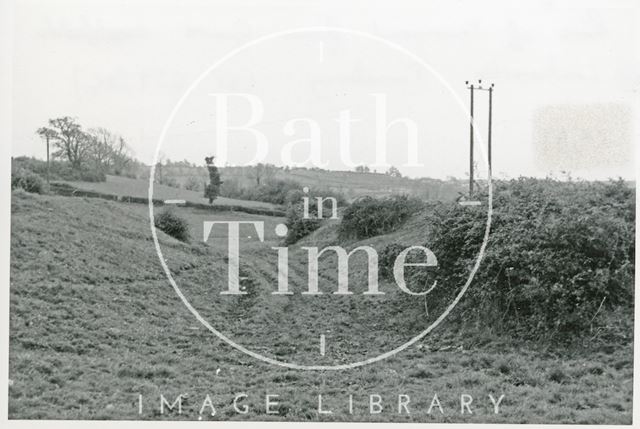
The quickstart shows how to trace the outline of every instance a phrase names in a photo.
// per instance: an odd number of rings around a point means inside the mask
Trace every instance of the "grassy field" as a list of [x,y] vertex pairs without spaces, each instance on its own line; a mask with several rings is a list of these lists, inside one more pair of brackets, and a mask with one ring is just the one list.
[[[93,199],[32,195],[14,191],[12,202],[9,417],[15,419],[43,418],[86,419],[197,419],[205,397],[209,394],[218,414],[212,420],[319,420],[532,423],[631,423],[633,359],[631,343],[587,352],[515,346],[506,338],[481,341],[447,332],[446,323],[431,336],[388,360],[355,369],[337,372],[298,371],[271,366],[243,354],[208,333],[188,311],[168,283],[161,268],[151,238],[146,206]],[[434,320],[425,314],[423,300],[408,301],[389,283],[381,282],[384,297],[363,297],[361,284],[366,275],[362,260],[355,259],[351,277],[355,295],[308,297],[300,294],[305,275],[303,246],[335,244],[335,225],[327,224],[290,251],[291,296],[269,296],[276,286],[275,225],[283,219],[238,213],[214,212],[180,208],[178,212],[190,222],[193,242],[181,243],[159,231],[159,239],[165,260],[188,300],[211,324],[250,349],[286,362],[336,364],[362,359],[401,344]],[[241,297],[224,297],[218,293],[226,281],[225,254],[227,239],[224,229],[216,228],[207,243],[201,243],[203,220],[248,220],[265,222],[265,242],[260,242],[250,227],[241,230],[241,286],[250,293]],[[411,222],[402,229],[385,237],[349,243],[351,247],[366,243],[407,242],[425,230]],[[337,280],[335,260],[328,257],[320,272],[320,288],[328,292]],[[182,413],[159,414],[160,394],[172,402],[178,394],[185,394]],[[382,397],[383,413],[370,415],[367,400],[376,393]],[[234,396],[245,392],[248,414],[237,414],[232,406]],[[277,414],[265,414],[265,394],[278,394]],[[472,414],[459,414],[461,394],[473,395]],[[397,412],[398,395],[410,395],[409,415]],[[318,335],[327,335],[327,355],[319,355]],[[437,409],[427,414],[434,394],[438,394],[444,414]],[[505,396],[497,415],[488,395]],[[318,415],[318,394],[323,396],[323,408],[334,413]],[[353,414],[348,412],[348,394],[353,394]],[[142,413],[138,413],[138,394],[143,394]]]
[[[366,195],[373,196],[382,196],[401,193],[417,195],[431,199],[444,199],[451,200],[458,196],[465,188],[464,180],[454,181],[446,181],[426,178],[420,179],[412,179],[405,177],[393,177],[382,172],[376,172],[360,173],[352,171],[338,171],[318,169],[294,168],[287,170],[277,168],[272,170],[270,177],[276,179],[294,181],[311,188],[320,189],[329,189],[340,193],[350,199]],[[255,174],[253,167],[231,167],[220,167],[220,173],[223,179],[237,181],[242,187],[251,187],[256,185]],[[174,178],[180,183],[185,183],[188,178],[196,177],[203,181],[207,180],[207,170],[203,167],[172,166],[163,166],[163,173]]]
[[[134,179],[118,176],[107,175],[107,182],[62,182],[69,184],[78,189],[115,195],[148,198],[149,181],[145,179]],[[197,203],[208,203],[207,199],[203,197],[203,193],[159,184],[154,184],[154,198],[163,199],[181,199]],[[265,208],[272,209],[276,207],[272,204],[263,202],[240,200],[222,197],[218,197],[214,202],[214,205],[230,205]]]

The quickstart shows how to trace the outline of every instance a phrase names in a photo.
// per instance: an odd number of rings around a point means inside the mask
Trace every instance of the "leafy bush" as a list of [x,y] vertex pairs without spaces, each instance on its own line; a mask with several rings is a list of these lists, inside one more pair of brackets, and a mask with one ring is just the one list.
[[167,175],[163,175],[163,176],[159,178],[158,183],[165,186],[176,188],[180,189],[180,184],[175,177]]
[[[63,161],[51,160],[49,167],[49,176],[51,180],[79,181],[94,182],[102,182],[106,181],[106,175],[103,171],[92,169],[85,167],[79,169],[73,168],[69,162]],[[46,161],[36,159],[22,156],[18,157],[12,159],[12,171],[28,170],[44,178],[47,174],[47,165]]]
[[[281,205],[295,204],[302,200],[305,195],[302,190],[304,186],[296,181],[279,179],[272,179],[258,186],[244,187],[235,179],[227,179],[221,186],[220,191],[220,195],[225,197],[238,199],[258,201]],[[326,189],[312,188],[309,193],[317,196],[330,197],[335,197],[339,204],[345,204],[345,197],[339,193]]]
[[89,182],[102,182],[106,181],[106,175],[103,171],[86,169],[83,169],[78,171],[71,171],[68,175],[68,177],[74,177],[77,179],[66,179],[69,180],[75,180]]
[[[623,182],[563,182],[523,178],[506,182],[497,182],[494,187],[493,220],[488,244],[480,269],[457,310],[460,322],[488,326],[518,334],[521,338],[566,340],[578,337],[590,327],[599,311],[615,308],[624,308],[632,318],[635,247],[635,193]],[[485,194],[483,207],[462,207],[456,204],[440,204],[427,216],[430,229],[430,242],[426,244],[437,256],[440,268],[437,275],[440,284],[449,286],[435,288],[429,301],[447,305],[464,284],[475,261],[484,236],[487,218]]]
[[[285,201],[289,204],[286,216],[286,224],[288,228],[288,232],[285,240],[285,244],[292,244],[319,228],[323,219],[330,219],[333,215],[334,204],[325,199],[322,205],[322,217],[319,219],[319,212],[318,197],[328,198],[327,193],[310,190],[306,193],[299,188],[291,190],[287,193]],[[308,198],[308,218],[304,218],[304,197]],[[335,196],[337,205],[336,212],[342,200]]]
[[190,236],[189,231],[189,227],[187,221],[179,216],[172,208],[167,208],[154,217],[154,223],[157,228],[169,235],[181,241],[185,242],[189,241]]
[[390,243],[380,252],[379,257],[379,271],[380,275],[384,278],[391,279],[393,278],[393,269],[395,261],[398,255],[407,247],[397,243]]
[[317,209],[310,207],[310,215],[308,219],[303,218],[303,205],[299,203],[297,204],[291,204],[287,211],[285,224],[287,225],[288,231],[284,241],[286,245],[293,244],[320,227],[321,221],[317,216]]
[[27,170],[23,169],[12,175],[11,185],[12,189],[20,188],[27,192],[34,193],[42,194],[47,192],[47,185],[45,181],[37,174]]
[[[438,269],[438,267],[427,269],[421,266],[405,266],[404,271],[404,278],[410,282],[412,291],[419,293],[429,288],[433,285],[435,279],[434,274]],[[396,260],[400,253],[404,251],[408,246],[397,243],[390,243],[382,249],[379,255],[379,273],[381,277],[394,281],[394,269]],[[423,252],[414,250],[406,254],[405,263],[410,263],[420,264],[425,262],[425,257]],[[408,295],[403,297],[412,300]]]
[[202,184],[200,179],[196,177],[190,176],[186,181],[184,187],[187,190],[194,191],[198,192],[202,190]]
[[[57,162],[53,164],[50,172],[52,180],[78,181],[91,182],[102,182],[106,181],[106,175],[103,171],[88,169],[89,168],[74,169],[69,163],[63,162]],[[46,175],[46,168],[44,173]]]
[[364,197],[354,202],[348,207],[344,211],[338,234],[343,238],[350,238],[363,239],[391,232],[405,222],[408,218],[419,210],[423,205],[420,200],[404,195],[398,195],[379,199],[369,197]]
[[221,184],[219,192],[221,197],[222,196],[229,198],[240,199],[245,199],[240,197],[243,192],[243,188],[238,180],[234,178],[225,178],[224,182]]

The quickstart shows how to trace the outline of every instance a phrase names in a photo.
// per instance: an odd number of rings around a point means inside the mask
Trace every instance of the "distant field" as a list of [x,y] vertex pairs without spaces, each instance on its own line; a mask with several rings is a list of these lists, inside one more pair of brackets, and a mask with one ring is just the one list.
[[[462,180],[414,179],[403,177],[394,177],[381,173],[359,173],[351,171],[339,171],[316,169],[293,168],[286,170],[277,168],[272,171],[274,179],[297,181],[302,186],[307,186],[318,189],[328,189],[339,192],[349,199],[353,199],[364,195],[377,196],[384,196],[392,194],[411,194],[427,199],[433,199],[452,200],[465,190],[466,183]],[[235,180],[243,186],[255,186],[255,171],[253,167],[231,167],[220,167],[220,173],[223,180]],[[171,166],[163,166],[163,174],[174,177],[179,183],[183,183],[192,176],[206,181],[207,173],[204,167]]]
[[[473,337],[453,336],[440,329],[389,360],[351,370],[320,372],[290,370],[269,365],[245,355],[215,338],[189,313],[168,284],[151,241],[146,207],[104,200],[34,195],[15,191],[12,199],[9,380],[9,419],[173,419],[196,420],[205,396],[209,394],[218,412],[211,420],[365,421],[493,423],[584,423],[631,424],[633,359],[631,343],[582,354],[538,348],[517,348],[498,338],[480,348]],[[382,283],[386,301],[358,295],[338,297],[329,294],[311,297],[299,294],[305,270],[300,247],[291,248],[290,274],[294,294],[269,298],[277,283],[273,247],[280,242],[273,229],[282,218],[181,208],[178,212],[189,221],[194,239],[191,243],[178,242],[160,231],[159,238],[166,262],[192,304],[213,324],[254,350],[284,361],[336,363],[379,352],[381,347],[397,343],[405,333],[425,322],[423,300],[397,301],[389,284]],[[251,263],[241,265],[242,286],[250,295],[226,298],[216,293],[226,279],[225,229],[216,228],[207,244],[200,241],[203,220],[233,220],[265,221],[265,242],[258,241],[252,228],[242,229],[242,252]],[[365,241],[373,245],[408,240],[425,233],[418,223],[412,223],[390,235]],[[158,414],[160,394],[172,402],[178,394],[187,394],[182,413]],[[335,225],[327,224],[299,245],[328,244],[335,240]],[[334,288],[337,278],[334,260],[320,270],[321,288]],[[279,395],[278,415],[265,414],[265,392]],[[241,416],[232,409],[233,397],[245,392],[249,413]],[[370,416],[367,401],[373,393],[383,398],[384,412]],[[473,414],[460,415],[460,394],[473,395]],[[398,394],[411,395],[410,414],[397,415]],[[505,395],[500,414],[494,414],[488,395]],[[434,394],[439,396],[444,413],[426,413]],[[327,334],[327,356],[319,356],[317,340],[320,332]],[[361,262],[354,261],[355,288],[365,274]],[[325,408],[334,410],[332,415],[318,415],[318,394],[322,394]],[[347,413],[348,394],[354,394],[354,413]],[[143,394],[143,414],[138,414],[138,394]],[[113,192],[121,191],[112,179]]]
[[[84,190],[116,195],[146,198],[148,195],[149,181],[146,179],[133,179],[124,177],[107,175],[107,182],[63,182],[82,190]],[[202,192],[198,192],[161,185],[156,183],[154,186],[154,198],[165,199],[181,199],[197,203],[208,203],[208,200],[204,198]],[[214,205],[231,205],[272,209],[277,208],[274,204],[254,201],[240,200],[222,197],[218,197],[214,202]]]

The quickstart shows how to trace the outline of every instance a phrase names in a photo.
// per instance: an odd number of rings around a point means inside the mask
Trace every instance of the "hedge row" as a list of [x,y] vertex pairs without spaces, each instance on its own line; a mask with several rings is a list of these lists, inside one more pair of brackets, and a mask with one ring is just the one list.
[[[523,338],[567,340],[581,336],[599,322],[598,316],[608,310],[622,311],[628,317],[632,318],[635,250],[635,191],[622,181],[610,182],[562,182],[534,179],[518,179],[495,184],[492,221],[488,244],[479,270],[456,311],[462,324],[483,325],[517,334]],[[465,207],[455,204],[439,204],[426,215],[430,232],[427,246],[437,255],[439,268],[436,273],[415,272],[410,280],[416,289],[427,283],[426,276],[431,276],[444,286],[436,288],[430,296],[430,301],[444,308],[460,290],[477,258],[485,233],[487,217],[486,195],[481,195],[482,207]]]
[[[70,196],[97,198],[130,203],[135,203],[148,204],[149,198],[128,196],[122,196],[78,189],[68,184],[60,183],[51,183],[51,191],[59,195]],[[213,211],[237,211],[252,214],[264,215],[269,216],[284,217],[285,213],[282,211],[267,209],[256,207],[249,207],[233,205],[210,205],[203,203],[197,203],[186,201],[184,206]],[[164,200],[160,199],[153,199],[153,204],[160,206],[165,205]]]

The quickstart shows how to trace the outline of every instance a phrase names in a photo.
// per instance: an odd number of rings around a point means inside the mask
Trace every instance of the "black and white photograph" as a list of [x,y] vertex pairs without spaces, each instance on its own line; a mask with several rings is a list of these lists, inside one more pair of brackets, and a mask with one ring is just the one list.
[[241,423],[253,427],[278,427],[281,423],[398,427],[408,425],[634,425],[634,341],[636,265],[636,179],[640,126],[640,4],[635,0],[326,0],[0,0],[0,158],[2,162],[2,374],[1,419],[6,427],[79,427],[98,422],[106,427]]

